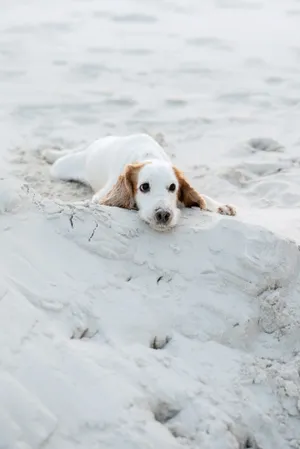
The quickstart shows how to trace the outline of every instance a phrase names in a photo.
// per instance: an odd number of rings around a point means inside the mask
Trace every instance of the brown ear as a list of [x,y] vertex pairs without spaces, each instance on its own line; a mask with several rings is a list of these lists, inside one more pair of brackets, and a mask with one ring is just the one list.
[[137,189],[137,179],[138,173],[144,164],[130,164],[125,167],[124,172],[120,175],[116,183],[108,193],[101,201],[101,204],[109,206],[124,208],[129,209],[136,209],[135,200],[135,196]]
[[190,208],[191,207],[198,207],[201,209],[206,209],[206,203],[203,197],[194,189],[190,185],[184,176],[182,172],[175,167],[173,167],[174,171],[179,183],[178,197],[178,201],[182,203],[186,207]]

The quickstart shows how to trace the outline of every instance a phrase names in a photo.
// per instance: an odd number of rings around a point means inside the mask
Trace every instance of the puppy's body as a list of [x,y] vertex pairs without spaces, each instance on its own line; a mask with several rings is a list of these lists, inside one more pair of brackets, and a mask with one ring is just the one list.
[[[146,134],[136,134],[122,137],[111,136],[98,139],[82,151],[68,151],[46,150],[43,157],[52,165],[50,172],[53,178],[69,181],[77,181],[89,185],[94,192],[93,201],[103,204],[139,210],[141,218],[157,229],[162,230],[173,226],[177,223],[179,214],[178,202],[187,207],[197,206],[204,209],[229,215],[235,215],[234,207],[224,206],[204,195],[200,195],[192,188],[179,170],[174,166],[162,147],[156,141]],[[163,211],[163,221],[168,217],[166,223],[158,222],[158,217],[162,217]],[[145,191],[144,187],[147,183],[149,190]]]
[[90,186],[95,193],[97,193],[100,200],[100,191],[105,187],[106,192],[115,185],[119,176],[124,170],[127,164],[139,163],[151,160],[160,160],[172,163],[161,146],[156,141],[146,134],[137,134],[123,137],[115,136],[110,136],[98,139],[91,144],[85,149],[81,151],[61,151],[47,150],[44,154],[46,158],[49,162],[55,162],[50,171],[52,177],[66,181],[71,180],[81,182]]

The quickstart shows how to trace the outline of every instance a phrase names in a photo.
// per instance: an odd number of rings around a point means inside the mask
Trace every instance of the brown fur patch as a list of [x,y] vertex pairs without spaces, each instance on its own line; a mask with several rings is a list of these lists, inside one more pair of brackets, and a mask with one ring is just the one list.
[[198,207],[201,209],[206,209],[206,203],[203,197],[194,189],[191,186],[186,179],[183,173],[175,167],[173,167],[174,171],[179,183],[178,197],[178,201],[182,203],[186,207],[190,208],[191,207]]
[[136,209],[135,202],[135,197],[137,190],[137,182],[138,174],[140,170],[146,163],[137,163],[135,164],[130,164],[126,166],[123,173],[118,178],[117,182],[106,196],[101,200],[101,204],[104,205],[123,208],[128,209]]

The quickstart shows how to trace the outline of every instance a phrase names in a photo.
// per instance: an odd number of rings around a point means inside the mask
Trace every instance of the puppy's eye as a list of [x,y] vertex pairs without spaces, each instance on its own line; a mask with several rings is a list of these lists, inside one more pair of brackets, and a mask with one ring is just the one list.
[[169,189],[167,189],[171,192],[174,192],[176,188],[176,186],[173,182],[169,187]]
[[146,193],[150,191],[150,187],[149,183],[144,183],[140,185],[140,191],[144,193]]

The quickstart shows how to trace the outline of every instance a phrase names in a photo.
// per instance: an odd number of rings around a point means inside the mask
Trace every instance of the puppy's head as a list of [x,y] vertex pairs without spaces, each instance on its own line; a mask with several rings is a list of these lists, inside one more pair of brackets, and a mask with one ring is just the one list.
[[198,206],[196,207],[205,208],[205,203],[201,196],[191,187],[183,175],[178,169],[167,162],[158,160],[127,165],[124,171],[119,177],[118,182],[108,194],[101,202],[102,204],[130,209],[137,209],[142,220],[146,222],[154,229],[158,231],[164,231],[168,230],[176,225],[178,221],[180,213],[178,207],[180,203],[187,207]]

